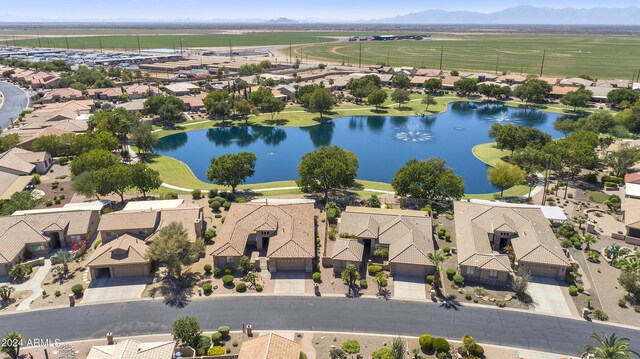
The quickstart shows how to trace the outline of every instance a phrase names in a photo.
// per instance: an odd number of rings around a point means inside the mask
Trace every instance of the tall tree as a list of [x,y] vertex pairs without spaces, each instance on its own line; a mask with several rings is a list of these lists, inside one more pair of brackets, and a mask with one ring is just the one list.
[[607,94],[607,101],[611,106],[620,108],[627,107],[637,102],[640,98],[640,94],[634,90],[627,88],[618,88],[611,91]]
[[564,119],[562,120],[558,120],[554,122],[553,126],[555,130],[561,132],[566,137],[567,135],[575,130],[576,121],[572,119]]
[[441,283],[441,277],[442,265],[446,259],[446,256],[442,250],[438,249],[433,252],[429,252],[427,255],[427,259],[434,265],[434,276],[433,287],[437,290],[439,290]]
[[454,90],[458,92],[460,94],[464,96],[468,95],[477,91],[478,89],[477,83],[477,79],[467,78],[466,78],[455,81],[454,86]]
[[4,335],[1,340],[2,344],[0,347],[0,351],[9,355],[12,359],[16,359],[20,358],[20,350],[22,343],[26,340],[20,333],[16,332],[11,332]]
[[424,81],[423,85],[424,89],[429,93],[434,93],[442,88],[442,80],[438,78],[431,78]]
[[378,89],[377,89],[370,92],[367,98],[367,102],[371,105],[374,105],[376,109],[380,109],[378,108],[386,101],[388,96],[386,92],[382,90]]
[[324,194],[325,201],[328,200],[329,191],[346,187],[354,186],[359,164],[357,158],[353,153],[336,146],[323,146],[312,152],[305,154],[302,158],[298,168],[299,178],[295,181],[304,193],[315,193],[320,192]]
[[500,187],[501,191],[500,196],[503,196],[504,189],[523,183],[525,178],[525,172],[517,166],[502,162],[499,162],[496,166],[489,169],[488,172],[488,176],[489,182],[496,186]]
[[72,181],[71,186],[74,192],[89,198],[95,197],[99,200],[99,195],[97,192],[97,185],[94,172],[92,171],[87,171],[73,177]]
[[640,358],[640,354],[638,352],[631,349],[631,343],[628,337],[618,337],[614,331],[609,337],[603,333],[604,338],[594,332],[589,338],[596,341],[597,345],[584,345],[585,352],[581,356],[582,358],[605,359],[629,359],[633,356]]
[[128,138],[127,137],[130,131],[138,124],[139,120],[136,116],[131,114],[123,108],[119,107],[112,110],[103,110],[94,112],[91,116],[88,123],[90,129],[96,129],[100,131],[106,131],[112,133],[114,137],[116,137],[122,146],[122,150],[125,150]]
[[632,146],[627,143],[623,143],[617,150],[610,152],[607,156],[606,161],[607,165],[611,168],[616,176],[621,177],[629,171],[636,163],[640,162],[640,147]]
[[327,112],[331,110],[335,104],[335,99],[329,90],[324,88],[318,88],[312,93],[309,98],[309,107],[311,111],[318,112],[320,113],[320,118],[323,119],[323,113]]
[[578,107],[586,107],[593,96],[593,92],[583,88],[580,88],[574,91],[571,91],[562,96],[560,100],[561,104],[573,107],[574,112]]
[[408,91],[403,89],[397,89],[392,93],[391,97],[394,102],[398,103],[398,107],[399,107],[404,103],[410,101],[410,95]]
[[131,144],[137,148],[139,153],[144,154],[149,153],[153,151],[153,147],[158,143],[158,135],[153,132],[152,123],[148,122],[141,122],[136,126],[135,126],[130,135],[131,139]]
[[124,203],[124,194],[132,185],[132,169],[130,165],[119,163],[110,167],[98,169],[98,170],[94,172],[94,179],[96,182],[97,193],[104,196],[110,193],[116,193],[120,198],[122,203]]
[[275,98],[272,94],[272,96],[267,98],[259,104],[258,109],[263,113],[267,113],[271,114],[271,120],[273,120],[276,113],[280,113],[285,108],[285,104],[282,100]]
[[95,171],[104,168],[110,167],[120,163],[119,158],[111,153],[109,150],[97,149],[78,155],[71,163],[71,173],[75,176],[88,171]]
[[172,334],[174,339],[185,345],[191,346],[193,348],[197,348],[200,338],[201,334],[202,334],[199,323],[195,317],[184,317],[174,321],[173,326]]
[[396,89],[400,89],[405,90],[409,88],[411,84],[411,81],[407,75],[401,73],[393,76],[392,81],[392,86],[396,88]]
[[545,81],[537,79],[529,79],[515,89],[514,94],[517,97],[523,100],[526,104],[531,103],[539,104],[544,103],[547,96],[548,96],[552,89],[551,85]]
[[426,105],[425,110],[426,111],[428,111],[430,106],[432,105],[436,105],[437,103],[436,99],[431,95],[427,94],[429,95],[425,95],[425,96],[422,100],[422,104]]
[[433,158],[423,161],[419,161],[415,159],[409,161],[395,173],[392,183],[391,183],[396,193],[400,196],[409,196],[415,198],[427,199],[431,201],[449,199],[460,199],[464,194],[464,183],[461,177],[456,175],[451,168],[446,167],[446,163],[443,159]]
[[207,172],[207,178],[214,183],[231,187],[234,194],[237,186],[245,182],[247,178],[253,176],[255,172],[256,158],[255,154],[251,152],[239,152],[241,153],[223,155],[219,157],[213,157]]
[[180,280],[182,279],[182,266],[195,263],[204,251],[204,243],[200,238],[194,242],[190,242],[187,232],[181,223],[176,222],[172,222],[160,230],[159,234],[148,248],[146,258],[166,268],[169,277]]
[[347,264],[346,268],[341,273],[341,277],[345,284],[348,286],[349,294],[355,294],[356,290],[355,286],[357,282],[360,278],[360,274],[354,264]]
[[145,164],[141,162],[137,162],[129,166],[130,176],[130,182],[131,186],[143,193],[143,197],[146,198],[146,195],[149,191],[157,189],[161,186],[162,182],[159,172],[151,168]]

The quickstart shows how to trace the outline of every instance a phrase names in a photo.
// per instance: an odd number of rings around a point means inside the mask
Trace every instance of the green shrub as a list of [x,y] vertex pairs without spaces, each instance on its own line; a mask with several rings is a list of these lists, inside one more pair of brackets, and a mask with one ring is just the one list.
[[209,275],[212,273],[212,269],[213,269],[211,265],[209,264],[205,264],[204,268],[204,272]]
[[451,251],[451,247],[447,246],[444,246],[443,248],[443,252],[448,255],[448,253],[449,255]]
[[433,349],[433,337],[428,334],[424,334],[419,337],[419,344],[422,350],[425,352],[429,351]]
[[237,341],[233,341],[232,344],[233,347],[238,347],[239,343]]
[[378,273],[382,271],[382,267],[377,265],[370,265],[368,268],[368,272],[370,276],[374,276]]
[[212,293],[213,290],[212,285],[211,283],[207,282],[208,283],[204,283],[202,287],[203,291],[203,293],[207,295]]
[[247,287],[245,283],[243,281],[236,286],[236,291],[240,293],[243,293],[247,291]]
[[192,198],[193,199],[201,199],[202,197],[202,191],[200,190],[196,189],[191,192]]
[[451,242],[451,234],[447,233],[444,236],[445,241],[447,242]]
[[55,298],[56,297],[60,297],[61,296],[61,292],[60,290],[56,290],[54,293]]
[[471,294],[467,293],[465,295],[465,299],[467,300],[471,300],[472,298]]
[[228,202],[224,202],[223,205],[224,210],[227,211],[229,210],[232,204],[233,203],[226,201]]
[[222,216],[221,214],[220,214],[215,214],[214,217],[218,219],[223,217]]
[[618,306],[622,308],[626,308],[627,306],[627,300],[624,298],[620,298],[618,301]]
[[214,344],[219,344],[223,337],[221,333],[217,331],[211,335],[211,339]]
[[226,191],[219,191],[218,196],[223,197],[221,198],[226,198],[228,192]]
[[433,348],[436,352],[443,353],[448,352],[450,349],[450,345],[446,339],[442,338],[435,338],[433,341]]
[[263,290],[263,286],[260,284],[256,284],[255,288],[256,290],[256,292],[262,292]]
[[452,280],[454,275],[458,272],[457,271],[455,268],[447,268],[446,270],[446,274],[448,279]]
[[220,356],[225,354],[225,349],[221,346],[214,346],[210,348],[207,353],[208,356]]
[[207,336],[205,336],[201,335],[199,339],[198,344],[196,350],[196,354],[199,355],[206,355],[208,351],[208,350],[211,346],[211,339]]
[[215,229],[210,228],[206,230],[203,236],[205,241],[206,242],[211,243],[213,239],[216,235],[216,233]]
[[583,293],[584,291],[584,287],[582,285],[578,285],[577,287],[577,291],[580,293]]
[[223,270],[220,267],[214,266],[213,271],[213,275],[218,278],[219,276],[220,278],[223,274]]
[[599,320],[604,321],[608,321],[609,317],[603,310],[599,309],[598,309],[594,311],[594,317]]
[[640,305],[636,305],[635,307],[634,305],[634,310],[636,313],[640,313]]
[[360,286],[362,289],[366,289],[368,288],[368,284],[366,279],[361,279],[360,282]]
[[81,295],[84,291],[84,288],[82,284],[75,284],[77,285],[73,285],[71,288],[72,293],[77,297]]
[[499,307],[502,308],[506,307],[506,302],[502,300],[498,300],[494,303]]
[[221,219],[221,223],[224,224],[226,217],[227,216],[223,216]]
[[225,202],[226,200],[225,198],[220,196],[216,196],[211,200],[217,202],[221,204]]
[[41,184],[41,178],[39,174],[34,174],[33,177],[33,182],[36,186],[37,185]]
[[213,211],[219,211],[219,210],[221,206],[220,202],[218,202],[214,200],[215,201],[210,202],[209,205],[210,209]]
[[372,359],[389,359],[393,358],[393,350],[389,347],[383,347],[372,353]]
[[469,352],[471,355],[479,358],[484,356],[484,348],[478,344],[477,343],[472,345],[471,345],[469,349]]
[[434,275],[427,275],[425,279],[427,283],[428,284],[432,284],[434,280]]
[[232,286],[234,281],[234,277],[231,275],[227,274],[222,277],[223,284],[226,286]]
[[232,275],[234,271],[235,270],[231,267],[226,267],[224,271],[225,275]]
[[219,327],[218,327],[217,331],[221,333],[223,338],[228,336],[230,332],[230,328],[227,326],[221,326]]
[[462,275],[458,274],[457,274],[453,276],[453,280],[456,285],[459,285],[463,283],[464,281],[464,277]]
[[315,283],[320,283],[321,281],[321,274],[320,272],[316,272],[312,274],[312,278]]
[[98,239],[100,240],[96,240],[93,246],[93,249],[97,249],[102,243],[102,239]]
[[572,296],[576,296],[578,295],[578,291],[576,286],[571,285],[568,290],[570,295]]
[[238,199],[237,202],[238,203],[247,203],[247,200],[243,197],[242,197]]
[[215,198],[218,194],[218,190],[216,189],[212,189],[208,191],[208,198],[213,199],[211,198]]
[[342,350],[346,353],[351,354],[355,354],[360,352],[360,345],[358,341],[354,339],[349,339],[342,343]]

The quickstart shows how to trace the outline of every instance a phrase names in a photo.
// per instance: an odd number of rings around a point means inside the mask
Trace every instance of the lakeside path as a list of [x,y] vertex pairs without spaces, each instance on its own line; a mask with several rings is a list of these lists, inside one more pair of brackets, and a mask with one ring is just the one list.
[[193,299],[182,308],[169,307],[161,300],[149,300],[91,305],[80,305],[73,308],[58,308],[11,313],[0,315],[0,332],[19,331],[26,338],[47,338],[65,341],[93,338],[103,338],[106,332],[112,331],[118,337],[171,332],[172,321],[185,316],[197,317],[203,330],[210,330],[222,325],[227,325],[238,331],[243,323],[250,323],[257,330],[298,330],[336,332],[349,332],[415,336],[427,333],[456,340],[464,335],[473,335],[479,342],[510,347],[579,356],[582,352],[582,345],[588,342],[590,334],[604,332],[608,334],[615,331],[618,336],[629,338],[636,350],[640,344],[640,329],[564,317],[490,307],[460,305],[457,309],[446,310],[437,303],[360,298],[297,296],[239,295],[235,296],[222,296],[203,299]]

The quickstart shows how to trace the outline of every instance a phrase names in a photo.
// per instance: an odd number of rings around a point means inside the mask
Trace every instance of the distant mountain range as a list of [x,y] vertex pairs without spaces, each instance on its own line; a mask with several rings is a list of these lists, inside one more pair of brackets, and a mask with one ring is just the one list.
[[623,8],[608,8],[604,7],[583,9],[571,8],[554,9],[529,6],[519,6],[491,13],[485,13],[462,11],[429,10],[383,19],[367,21],[373,23],[398,24],[493,24],[516,25],[640,25],[640,8],[634,6]]
[[117,18],[111,19],[87,19],[51,18],[5,14],[0,16],[0,23],[29,22],[63,23],[67,22],[86,23],[180,23],[239,23],[256,24],[260,23],[275,24],[307,24],[322,23],[329,24],[333,23],[348,24],[408,24],[431,25],[460,24],[483,25],[640,25],[640,8],[635,6],[620,8],[601,7],[595,8],[563,8],[559,9],[528,6],[518,6],[490,13],[462,11],[428,10],[388,18],[365,20],[331,19],[321,19],[313,18],[296,20],[285,17],[274,19],[244,18],[230,19],[200,19],[180,18],[146,19]]

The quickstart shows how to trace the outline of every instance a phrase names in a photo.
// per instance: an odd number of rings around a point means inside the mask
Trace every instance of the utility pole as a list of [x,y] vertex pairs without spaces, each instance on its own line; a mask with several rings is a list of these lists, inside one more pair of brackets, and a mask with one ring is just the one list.
[[37,35],[38,43],[38,47],[40,48],[42,47],[41,43],[41,39],[39,34]]
[[289,53],[289,64],[293,63],[292,62],[292,43],[290,40]]
[[633,83],[635,79],[636,75],[636,70],[634,70],[631,81]]
[[498,75],[499,61],[500,56],[500,52],[498,52],[497,55],[496,66],[495,71],[495,75]]
[[100,51],[102,54],[103,50],[101,41],[101,37],[98,37],[99,43]]
[[363,43],[359,42],[359,68],[361,68],[362,52],[362,44]]
[[126,39],[125,41],[124,39],[124,51],[126,54],[127,50]]
[[229,55],[231,61],[233,58],[232,46],[231,39],[229,39]]
[[17,47],[17,43],[15,35],[16,34],[12,34],[13,39],[14,47]]
[[544,49],[543,52],[543,56],[541,66],[540,73],[540,77],[544,76],[543,75],[544,66],[546,54],[546,49]]
[[183,50],[182,38],[182,36],[180,39],[180,55],[182,58],[183,54]]
[[441,49],[440,60],[439,70],[442,70],[443,60],[443,56],[444,48],[442,45]]
[[141,52],[141,48],[140,39],[139,35],[137,35],[138,51],[140,54]]
[[85,44],[85,40],[83,38],[82,43],[83,50],[87,49],[86,48]]
[[387,52],[387,61],[386,59],[387,66],[392,66],[390,65],[389,54],[389,49]]
[[67,50],[69,50],[69,45],[68,38],[69,37],[65,36],[66,46]]

